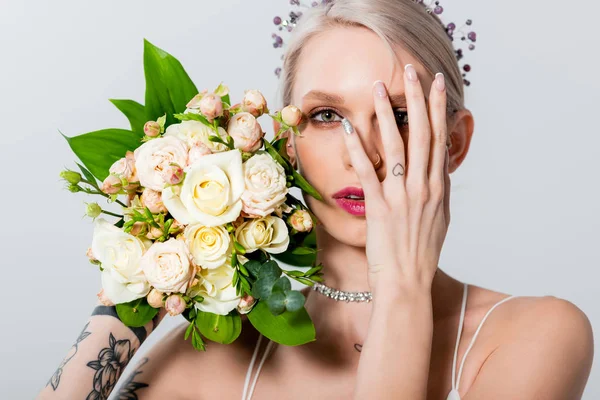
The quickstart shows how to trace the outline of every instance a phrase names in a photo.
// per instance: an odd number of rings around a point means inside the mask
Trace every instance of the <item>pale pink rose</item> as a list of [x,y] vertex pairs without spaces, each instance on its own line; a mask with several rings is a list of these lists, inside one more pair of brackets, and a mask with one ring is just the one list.
[[144,274],[151,286],[160,291],[167,294],[176,293],[185,293],[187,288],[195,273],[195,268],[190,261],[190,255],[188,250],[184,241],[171,238],[164,242],[154,242],[142,257],[139,264]]
[[188,153],[188,147],[184,141],[174,136],[164,136],[144,143],[134,151],[135,159],[135,165],[139,178],[140,183],[143,187],[152,189],[161,192],[167,182],[165,180],[162,173],[167,168],[173,163],[183,166],[187,165]]
[[155,289],[152,289],[147,296],[147,301],[150,306],[154,308],[159,308],[163,307],[163,293]]
[[155,137],[159,136],[161,129],[160,124],[156,121],[147,121],[144,126],[143,129],[145,134],[150,137]]
[[229,122],[227,130],[228,134],[233,138],[235,148],[239,149],[244,152],[256,152],[262,145],[262,139],[264,135],[262,128],[254,116],[248,112],[240,112],[232,117]]
[[177,185],[183,180],[184,174],[183,168],[176,164],[172,164],[162,171],[163,177],[166,183],[173,185]]
[[199,104],[201,113],[210,121],[217,117],[223,116],[223,106],[221,98],[214,94],[215,93],[211,93],[206,95],[201,99]]
[[204,90],[196,95],[187,103],[186,107],[192,109],[199,108],[200,106],[200,102],[202,99],[207,93],[207,89],[204,89]]
[[105,193],[108,194],[114,194],[119,193],[122,188],[122,183],[121,179],[117,176],[112,174],[107,176],[103,182],[101,190]]
[[243,111],[248,112],[257,118],[264,114],[264,113],[268,111],[267,106],[266,100],[260,91],[256,90],[246,90],[244,97],[241,104]]
[[301,110],[297,107],[293,105],[287,105],[281,112],[281,116],[284,123],[291,127],[294,127],[300,124],[302,118],[302,114]]
[[106,306],[113,306],[115,305],[106,295],[103,288],[97,294],[98,299],[100,302],[102,304]]
[[305,210],[301,210],[299,209],[294,212],[288,219],[289,224],[296,230],[299,232],[307,232],[311,230],[313,225],[311,217],[309,213]]
[[169,315],[174,316],[181,314],[186,308],[186,304],[181,295],[175,294],[168,297],[165,302],[165,308],[169,314]]
[[256,302],[256,299],[250,295],[246,294],[240,299],[240,300],[237,306],[237,311],[241,314],[246,314],[250,312]]
[[145,188],[140,198],[142,205],[148,208],[152,213],[156,213],[167,212],[167,210],[162,201],[162,193],[148,188]]
[[245,189],[242,195],[243,211],[251,217],[258,215],[263,217],[273,213],[281,204],[285,202],[288,191],[286,176],[284,168],[267,153],[257,153],[243,163],[243,170],[245,185]]
[[197,160],[206,155],[208,155],[212,153],[209,147],[204,144],[205,143],[199,142],[194,144],[191,148],[189,152],[188,159],[188,166],[194,164]]

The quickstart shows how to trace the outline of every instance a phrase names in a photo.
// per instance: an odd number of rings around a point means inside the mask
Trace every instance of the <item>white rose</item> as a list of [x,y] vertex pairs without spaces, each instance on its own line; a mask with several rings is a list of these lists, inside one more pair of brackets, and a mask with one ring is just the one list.
[[150,290],[150,286],[140,266],[140,261],[150,242],[144,242],[136,237],[125,232],[102,218],[94,220],[94,230],[91,249],[92,256],[100,262],[103,269],[101,276],[104,296],[115,304],[125,303],[146,296]]
[[231,150],[226,152],[216,153],[204,156],[199,159],[192,165],[186,168],[186,176],[182,184],[177,190],[175,186],[165,188],[162,197],[163,202],[173,217],[185,225],[196,223],[209,227],[222,225],[236,220],[240,214],[242,206],[241,198],[244,188],[241,154],[239,150]]
[[134,151],[135,159],[135,165],[141,186],[161,192],[166,182],[163,172],[170,166],[170,163],[175,163],[182,167],[187,166],[188,154],[188,149],[184,141],[172,136],[153,139],[143,144]]
[[259,152],[247,160],[243,165],[243,169],[245,185],[245,189],[242,195],[243,211],[249,214],[263,216],[271,215],[286,199],[286,195],[289,190],[286,185],[286,177],[284,168],[278,163],[267,153],[263,152]]
[[227,261],[227,257],[231,254],[233,247],[233,243],[230,238],[230,234],[224,226],[207,227],[200,224],[190,224],[184,230],[184,237],[194,261],[195,264],[204,268],[217,268]]
[[286,251],[290,240],[287,226],[285,222],[280,218],[273,216],[264,217],[247,221],[242,224],[236,229],[235,234],[236,240],[245,248],[248,253],[258,249],[262,249],[270,253],[276,254]]
[[195,307],[199,310],[221,315],[226,315],[232,310],[236,308],[240,301],[241,297],[237,295],[235,287],[232,283],[234,270],[229,264],[229,260],[218,268],[205,269],[201,268],[197,275],[199,281],[190,289],[189,296],[192,297],[199,295],[203,296],[204,301],[195,303]]
[[[207,147],[213,152],[221,152],[229,149],[227,146],[221,143],[210,141],[208,137],[216,135],[216,132],[210,127],[199,121],[190,120],[188,121],[182,121],[181,123],[169,125],[166,130],[164,136],[173,136],[179,138],[187,144],[189,150],[201,143]],[[220,127],[218,129],[220,137],[226,141],[227,136],[227,132],[224,128]]]
[[189,252],[184,241],[173,238],[163,242],[155,242],[148,250],[140,260],[140,264],[150,284],[158,291],[169,294],[174,292],[185,293],[192,278],[195,272],[195,268],[191,263],[189,257]]

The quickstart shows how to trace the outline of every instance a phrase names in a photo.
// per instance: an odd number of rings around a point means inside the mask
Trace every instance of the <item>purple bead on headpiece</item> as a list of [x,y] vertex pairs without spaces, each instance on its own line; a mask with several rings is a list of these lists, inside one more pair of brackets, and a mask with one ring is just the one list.
[[[472,23],[472,19],[467,19],[464,24],[457,28],[455,23],[451,22],[444,26],[446,31],[455,48],[455,55],[459,63],[464,56],[462,47],[457,47],[457,43],[469,42],[467,48],[471,51],[475,49],[476,33],[468,28]],[[302,15],[302,11],[290,11],[288,19],[283,19],[277,15],[272,22],[277,26],[279,31],[284,31],[291,32],[297,24]],[[425,11],[429,14],[434,14],[439,17],[445,9],[440,5],[440,0],[411,0],[424,7]],[[309,6],[301,2],[301,0],[289,0],[290,5],[305,8],[310,8],[329,5],[335,0],[328,0],[312,1]],[[274,48],[284,47],[285,43],[281,35],[274,33],[272,35]],[[470,64],[462,64],[462,76],[464,85],[469,86],[471,82],[466,79],[466,73],[472,70]],[[275,68],[275,75],[279,78],[282,71],[281,67]],[[455,33],[461,38],[461,41],[454,41]],[[284,59],[282,54],[281,59]]]

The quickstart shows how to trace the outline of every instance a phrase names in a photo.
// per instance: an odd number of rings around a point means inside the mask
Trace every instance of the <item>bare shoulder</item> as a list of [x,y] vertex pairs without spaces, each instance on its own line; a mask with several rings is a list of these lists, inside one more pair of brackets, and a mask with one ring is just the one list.
[[[492,392],[501,393],[510,398],[518,392],[527,398],[526,394],[550,399],[561,398],[580,398],[590,373],[594,350],[594,343],[592,326],[588,317],[580,308],[570,301],[553,296],[516,296],[502,304],[495,310],[487,328],[487,347],[475,380],[469,391],[472,398],[479,398]],[[509,296],[507,294],[496,292],[475,286],[474,290],[475,318],[474,325],[496,303]],[[504,387],[498,382],[514,382],[510,388]]]
[[137,375],[137,381],[145,386],[139,393],[140,399],[194,399],[213,398],[217,392],[221,398],[239,398],[242,392],[245,373],[254,349],[254,343],[257,338],[257,332],[247,320],[243,318],[242,332],[236,341],[232,344],[224,345],[206,340],[206,351],[196,351],[189,340],[184,340],[184,334],[188,324],[183,319],[181,324],[171,330],[157,343],[151,348],[143,359],[144,365],[141,373]]

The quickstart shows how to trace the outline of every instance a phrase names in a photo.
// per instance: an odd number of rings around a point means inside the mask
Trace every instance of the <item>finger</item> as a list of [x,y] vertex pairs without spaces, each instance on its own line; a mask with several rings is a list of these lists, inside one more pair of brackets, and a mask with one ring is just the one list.
[[390,101],[387,89],[382,81],[376,81],[373,86],[374,103],[382,141],[385,152],[385,159],[387,167],[386,178],[384,182],[386,186],[386,193],[399,193],[398,188],[402,188],[404,192],[405,184],[405,172],[406,168],[405,147],[403,140],[398,128]]
[[368,214],[368,208],[380,206],[382,203],[382,188],[372,163],[364,149],[358,134],[349,120],[345,117],[342,121],[342,125],[344,129],[344,140],[346,144],[353,167],[357,174],[361,183],[364,193],[366,214]]
[[447,140],[446,106],[446,95],[444,75],[438,72],[431,86],[429,101],[430,122],[432,134],[430,153],[429,171],[428,173],[430,186],[433,193],[440,193],[439,200],[443,199],[441,191],[444,185],[444,176],[447,148],[446,144]]
[[407,181],[419,184],[427,181],[427,172],[429,156],[430,140],[431,134],[428,115],[422,87],[415,69],[412,64],[406,64],[404,75],[405,92],[407,100],[407,109],[409,126]]

